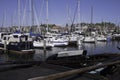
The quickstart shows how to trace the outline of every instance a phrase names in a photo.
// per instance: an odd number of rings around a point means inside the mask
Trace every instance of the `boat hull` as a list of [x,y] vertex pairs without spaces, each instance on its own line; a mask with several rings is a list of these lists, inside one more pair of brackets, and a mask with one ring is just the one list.
[[41,42],[37,41],[39,42],[35,41],[33,43],[34,48],[40,49],[44,49],[44,47],[47,49],[52,49],[53,45],[53,44],[47,42],[45,45],[47,46],[44,46],[44,42]]
[[7,46],[6,44],[6,48],[4,44],[0,43],[0,49],[6,51],[10,53],[23,54],[33,54],[35,52],[33,48],[32,42],[19,42],[21,43],[14,42],[10,42]]
[[64,47],[68,46],[68,42],[54,42],[56,41],[52,42],[55,48],[56,47]]

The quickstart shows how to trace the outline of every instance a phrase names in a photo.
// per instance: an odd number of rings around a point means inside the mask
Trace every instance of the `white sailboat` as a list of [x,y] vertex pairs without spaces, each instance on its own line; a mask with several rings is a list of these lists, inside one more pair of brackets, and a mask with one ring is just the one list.
[[107,41],[107,37],[104,35],[103,34],[103,33],[100,27],[99,26],[100,32],[101,33],[96,36],[97,41]]
[[95,37],[89,36],[85,36],[83,40],[84,43],[95,43],[96,41]]
[[[94,34],[96,33],[92,32],[91,33],[91,28],[88,35],[84,37],[83,42],[86,43],[95,43],[96,42],[95,35]],[[93,12],[93,7],[91,7],[91,24],[92,24]]]
[[[46,49],[50,49],[55,46],[51,43],[51,42],[46,39],[46,40],[38,38],[38,39],[33,41],[33,45],[35,49],[36,48],[44,49],[44,45]],[[45,45],[44,43],[45,40]]]
[[96,39],[98,40],[96,41],[106,41],[108,39],[103,35],[97,35]]
[[[34,48],[38,48],[45,49],[43,48],[50,49],[53,47],[53,44],[48,40],[44,38],[42,39],[39,37],[37,37],[37,40],[34,40],[33,43]],[[46,5],[48,8],[48,1],[46,0]],[[48,18],[47,20],[47,31],[48,29]],[[33,1],[32,3],[32,8],[33,6]],[[47,12],[48,14],[48,10],[47,8]],[[33,11],[32,12],[33,14]],[[36,37],[36,36],[35,35],[35,37]]]
[[51,41],[55,47],[63,47],[68,46],[68,40],[67,40],[61,36],[57,36],[59,37],[53,37],[52,36]]

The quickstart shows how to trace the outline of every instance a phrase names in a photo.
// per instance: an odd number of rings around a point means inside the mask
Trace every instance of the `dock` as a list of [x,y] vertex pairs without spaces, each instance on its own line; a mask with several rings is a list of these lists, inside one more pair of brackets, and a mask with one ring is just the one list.
[[[119,75],[120,71],[120,57],[119,55],[115,55],[113,59],[112,56],[114,55],[111,55],[108,61],[108,57],[106,57],[107,61],[106,60],[101,64],[98,65],[96,64],[91,65],[86,67],[72,68],[71,68],[67,66],[58,65],[57,63],[57,65],[50,63],[52,64],[45,62],[34,61],[32,62],[9,62],[5,64],[0,64],[0,80],[110,80],[110,78],[112,78],[111,80],[118,80],[120,79]],[[103,70],[98,72],[99,73],[90,73],[90,72],[100,68],[104,68]],[[95,60],[97,60],[96,58]],[[99,63],[99,60],[98,61]]]
[[36,51],[32,49],[28,51],[22,51],[12,50],[8,50],[4,48],[1,48],[0,46],[0,52],[8,53],[17,54],[23,55],[26,54],[34,54],[35,52]]
[[5,70],[0,72],[0,80],[27,80],[27,79],[39,76],[45,76],[46,75],[47,76],[48,75],[57,73],[62,72],[69,70],[72,70],[69,68],[60,66],[49,64],[41,63],[43,64],[41,64],[38,66],[33,66],[35,65],[31,66],[25,65],[23,66],[22,64],[20,69],[20,67],[16,68],[18,67],[8,70],[7,68],[5,72]]

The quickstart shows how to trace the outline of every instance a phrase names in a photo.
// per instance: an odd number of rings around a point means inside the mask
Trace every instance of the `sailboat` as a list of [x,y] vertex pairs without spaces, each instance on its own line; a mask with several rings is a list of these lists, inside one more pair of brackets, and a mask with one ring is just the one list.
[[[83,40],[84,43],[95,43],[96,41],[95,37],[96,36],[92,35],[91,28],[88,30],[90,30],[88,35],[85,36]],[[93,7],[91,7],[91,24],[92,26],[92,22],[93,12]]]
[[[87,50],[81,49],[77,50],[71,50],[61,51],[55,54],[50,56],[50,57],[47,58],[47,62],[48,61],[54,60],[62,62],[65,61],[71,62],[73,60],[77,62],[79,60],[84,56],[84,58],[87,54]],[[79,0],[78,1],[79,3]],[[79,44],[80,44],[80,43],[79,42]]]
[[108,39],[103,35],[97,35],[96,39],[98,40],[96,41],[106,41]]
[[[16,32],[18,33],[6,34],[3,35],[2,33],[0,34],[1,38],[0,43],[0,47],[1,49],[6,51],[6,50],[11,53],[24,54],[33,54],[34,52],[32,40],[32,38],[30,38],[30,36],[20,32]],[[21,31],[20,22],[20,0],[18,0],[18,15],[19,25],[18,28],[19,26],[19,31]]]
[[[34,48],[38,48],[45,49],[43,48],[50,49],[54,46],[49,40],[50,39],[45,39],[45,37],[41,38],[37,36],[34,37],[38,38],[34,40],[33,43]],[[46,16],[47,14],[47,20],[46,18],[47,22],[47,33],[48,31],[48,0],[46,0],[46,14],[47,12]],[[33,6],[33,2],[32,3],[32,8]],[[33,14],[33,11],[32,12]],[[33,1],[33,0],[32,0],[32,1]]]
[[[49,39],[45,39],[40,37],[36,37],[36,39],[34,39],[33,44],[34,48],[45,49],[43,48],[50,49],[55,46],[52,44],[52,41],[51,43]],[[44,41],[45,41],[45,42],[44,43]]]
[[100,35],[99,33],[96,37],[97,41],[107,41],[107,37],[104,36],[102,31],[100,27],[99,30],[100,28]]
[[91,36],[85,36],[83,40],[84,43],[95,43],[95,38]]

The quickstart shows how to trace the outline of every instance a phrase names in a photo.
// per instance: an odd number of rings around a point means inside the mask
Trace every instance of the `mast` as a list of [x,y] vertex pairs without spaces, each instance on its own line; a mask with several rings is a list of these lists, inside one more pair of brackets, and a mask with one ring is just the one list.
[[5,27],[6,17],[6,11],[5,9],[3,16],[2,26],[1,31],[5,31]]
[[22,25],[26,25],[26,10],[27,4],[27,0],[26,0],[25,5],[23,12],[22,22],[21,23]]
[[91,6],[91,25],[93,22],[93,6]]
[[80,0],[78,0],[78,25],[80,28]]
[[47,28],[46,29],[48,33],[48,0],[46,0],[46,22]]
[[21,25],[20,16],[20,0],[18,0],[18,23],[19,21],[18,26],[18,27],[21,32],[21,28],[20,23]]
[[91,6],[91,22],[89,30],[90,28],[90,35],[91,37],[91,33],[93,25],[93,6]]
[[4,25],[6,17],[6,11],[4,11],[3,18],[2,27],[6,26]]
[[30,29],[29,29],[31,33],[32,25],[32,21],[31,17],[32,19],[31,14],[31,0],[29,0],[29,18],[30,22],[29,25]]
[[68,21],[66,25],[67,28],[68,26],[68,31],[70,34],[70,31],[69,22],[73,22],[72,21],[70,17],[70,9],[68,5],[66,6],[67,12],[67,21]]
[[32,19],[31,17],[32,21],[32,27],[34,27],[34,6],[33,8],[34,4],[33,6],[33,0],[31,0],[31,15]]
[[34,23],[34,6],[33,8],[34,4],[33,6],[33,0],[29,0],[29,13],[30,25],[30,31],[33,31]]

